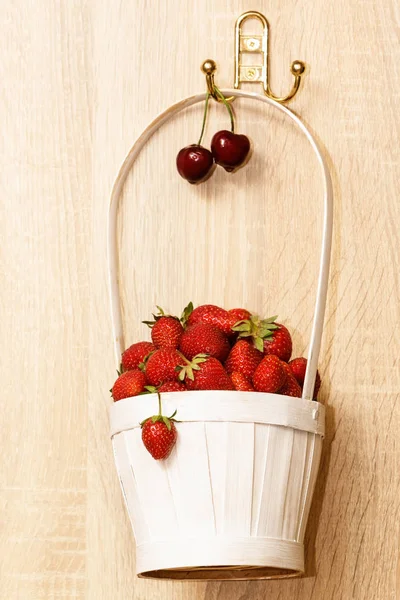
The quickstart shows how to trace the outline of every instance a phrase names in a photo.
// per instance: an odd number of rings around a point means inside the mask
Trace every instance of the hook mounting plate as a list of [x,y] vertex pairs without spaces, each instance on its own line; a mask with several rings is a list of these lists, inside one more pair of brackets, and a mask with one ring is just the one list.
[[[268,52],[268,48],[269,24],[265,16],[258,12],[254,11],[248,11],[240,16],[237,20],[235,26],[235,71],[234,88],[239,89],[241,83],[262,83],[264,94],[274,100],[282,103],[287,102],[294,97],[300,86],[301,78],[305,71],[305,65],[300,61],[295,61],[291,66],[291,71],[295,79],[292,89],[285,97],[278,97],[273,94],[270,88],[268,76],[269,61]],[[262,28],[262,34],[257,34],[251,35],[242,33],[242,26],[244,22],[251,19],[260,21]],[[242,54],[250,54],[254,53],[261,54],[261,60],[259,64],[254,60],[254,64],[248,65],[242,64]]]

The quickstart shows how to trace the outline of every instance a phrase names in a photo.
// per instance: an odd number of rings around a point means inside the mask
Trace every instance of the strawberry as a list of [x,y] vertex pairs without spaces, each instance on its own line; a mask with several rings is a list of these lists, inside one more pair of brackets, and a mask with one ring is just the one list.
[[124,372],[120,375],[114,384],[111,391],[114,401],[135,396],[143,392],[146,384],[146,375],[139,369],[135,369]]
[[199,353],[204,353],[214,357],[223,362],[227,357],[230,351],[230,345],[228,340],[221,330],[212,325],[200,323],[191,326],[182,334],[179,347],[184,356],[190,360]]
[[295,397],[302,397],[302,391],[291,370],[289,365],[285,362],[281,360],[281,365],[284,370],[286,374],[286,380],[283,386],[279,389],[279,394]]
[[146,341],[142,341],[134,344],[124,351],[122,355],[122,369],[125,371],[138,368],[139,364],[143,362],[145,357],[150,353],[156,349],[154,345],[150,342]]
[[286,327],[278,323],[275,323],[277,327],[272,333],[272,335],[266,339],[264,339],[264,354],[269,355],[269,354],[277,356],[283,361],[288,362],[290,359],[292,352],[292,340],[289,332]]
[[154,321],[143,321],[143,323],[148,325],[151,329],[151,337],[154,344],[157,348],[171,347],[177,348],[179,345],[180,338],[184,330],[179,318],[171,315],[165,315],[163,309],[157,306],[159,312],[155,316],[153,313]]
[[[289,366],[294,376],[302,389],[304,382],[305,375],[307,364],[307,359],[303,357],[299,357],[294,359],[289,362]],[[318,371],[317,371],[314,390],[313,394],[313,398],[317,398],[318,393],[321,385],[321,379]]]
[[228,311],[215,305],[201,305],[193,310],[190,314],[187,320],[188,327],[197,324],[205,324],[212,325],[222,331],[225,335],[229,335],[233,332],[231,331],[232,323],[232,317],[230,317]]
[[273,355],[267,355],[259,364],[254,373],[252,380],[255,390],[261,392],[277,393],[286,381],[286,374],[278,357]]
[[142,440],[146,448],[155,460],[160,460],[168,458],[177,439],[177,431],[173,422],[170,422],[170,428],[162,421],[157,420],[154,423],[151,417],[142,425]]
[[178,380],[179,373],[177,367],[186,363],[185,359],[175,348],[170,347],[166,348],[162,348],[157,350],[148,357],[144,367],[147,378],[150,384],[154,386],[157,386],[168,381]]
[[159,392],[169,392],[180,391],[184,391],[186,390],[186,386],[182,383],[177,381],[170,381],[162,384],[158,389]]
[[280,389],[278,393],[284,395],[294,397],[302,397],[302,391],[299,385],[294,376],[287,376],[286,382],[284,384]]
[[248,342],[244,339],[239,339],[232,348],[224,366],[228,373],[239,372],[243,374],[247,378],[251,378],[258,365],[263,358],[263,354]]
[[236,391],[254,391],[254,388],[250,380],[246,378],[244,374],[240,372],[234,371],[231,375],[231,379]]
[[228,310],[228,312],[231,324],[232,328],[237,322],[250,319],[251,315],[251,313],[245,309],[239,308],[234,308],[236,309],[232,309]]
[[174,422],[175,411],[173,415],[169,418],[162,415],[161,402],[160,394],[158,394],[159,402],[159,413],[145,420],[141,423],[142,431],[142,440],[144,445],[153,458],[157,460],[166,459],[169,455],[176,442],[177,436],[177,431]]
[[157,320],[152,329],[151,335],[153,343],[157,348],[170,347],[177,348],[179,345],[180,338],[184,330],[182,325],[176,317],[166,316]]
[[239,321],[232,327],[232,330],[239,333],[238,338],[248,338],[259,351],[264,352],[264,340],[272,337],[273,332],[279,327],[275,324],[276,316],[266,319],[261,320],[257,315],[251,315],[250,318]]
[[234,390],[232,382],[220,361],[213,357],[209,357],[201,354],[193,358],[192,362],[182,368],[180,375],[180,379],[185,381],[188,390]]

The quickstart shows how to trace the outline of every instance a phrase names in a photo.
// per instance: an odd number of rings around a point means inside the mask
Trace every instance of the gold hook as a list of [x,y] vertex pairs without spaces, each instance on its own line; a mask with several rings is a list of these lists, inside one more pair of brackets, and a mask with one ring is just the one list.
[[[240,16],[236,21],[235,30],[235,75],[234,88],[237,90],[242,82],[253,83],[262,83],[265,95],[278,102],[282,103],[287,102],[293,98],[299,89],[302,77],[305,72],[305,64],[301,61],[294,61],[291,66],[291,73],[294,75],[295,79],[292,89],[289,94],[283,97],[278,97],[273,94],[270,88],[268,78],[269,61],[268,48],[269,24],[265,16],[258,12],[254,11],[248,11]],[[241,26],[247,19],[256,19],[260,21],[263,27],[263,31],[262,35],[248,35],[242,34]],[[262,53],[262,64],[249,66],[241,64],[241,53]]]
[[[201,68],[202,72],[206,75],[206,81],[209,94],[213,97],[213,99],[219,102],[224,102],[218,95],[215,90],[214,74],[217,68],[215,61],[211,59],[207,59],[202,65]],[[228,102],[235,100],[233,96],[224,99]]]

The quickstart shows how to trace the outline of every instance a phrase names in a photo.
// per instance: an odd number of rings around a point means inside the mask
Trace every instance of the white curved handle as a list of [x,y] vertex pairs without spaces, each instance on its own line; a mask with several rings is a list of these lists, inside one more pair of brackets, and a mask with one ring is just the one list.
[[[324,182],[324,207],[323,232],[318,283],[314,315],[308,357],[308,362],[302,394],[303,399],[312,400],[314,386],[320,349],[327,294],[332,237],[333,215],[333,195],[331,179],[327,163],[316,140],[308,129],[302,122],[291,110],[266,96],[238,90],[221,90],[225,96],[232,96],[258,100],[274,107],[289,117],[304,134],[312,146],[322,171]],[[205,100],[207,94],[203,93],[188,98],[175,104],[160,115],[148,126],[132,147],[120,169],[111,194],[108,223],[108,257],[111,311],[116,359],[119,367],[121,355],[124,349],[124,340],[119,288],[117,238],[117,210],[122,190],[131,168],[141,150],[156,131],[171,118],[186,108]]]

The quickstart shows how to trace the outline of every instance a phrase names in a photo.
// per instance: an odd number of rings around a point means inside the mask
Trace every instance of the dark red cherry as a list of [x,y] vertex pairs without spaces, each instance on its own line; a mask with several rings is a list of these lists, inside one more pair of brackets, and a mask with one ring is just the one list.
[[180,150],[177,156],[176,163],[179,174],[190,183],[194,184],[199,182],[206,178],[209,174],[213,166],[213,155],[209,150],[198,144],[192,144]]
[[240,134],[236,134],[227,130],[223,130],[218,132],[213,136],[211,144],[211,149],[215,162],[229,172],[232,171],[241,166],[246,162],[250,149],[250,142],[247,136]]

